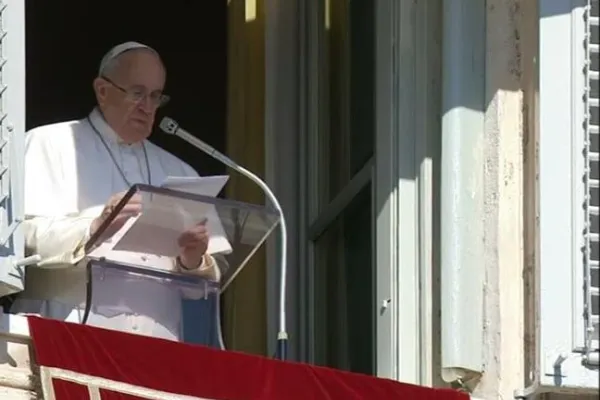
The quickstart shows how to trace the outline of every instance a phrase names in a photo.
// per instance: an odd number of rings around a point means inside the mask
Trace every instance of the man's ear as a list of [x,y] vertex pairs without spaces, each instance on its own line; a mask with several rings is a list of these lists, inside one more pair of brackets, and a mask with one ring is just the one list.
[[107,96],[107,86],[105,81],[99,77],[98,77],[94,79],[93,84],[93,88],[96,96],[97,102],[100,106],[106,102]]

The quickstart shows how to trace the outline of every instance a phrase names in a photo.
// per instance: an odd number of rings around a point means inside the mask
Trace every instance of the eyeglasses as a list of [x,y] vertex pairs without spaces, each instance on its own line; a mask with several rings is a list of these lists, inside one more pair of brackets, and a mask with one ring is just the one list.
[[122,92],[127,96],[127,99],[135,103],[138,103],[142,101],[146,98],[149,98],[152,105],[158,108],[164,106],[170,100],[170,96],[164,94],[160,91],[155,91],[148,93],[147,89],[141,86],[134,86],[130,88],[125,88],[117,84],[113,81],[105,76],[101,76],[101,78]]

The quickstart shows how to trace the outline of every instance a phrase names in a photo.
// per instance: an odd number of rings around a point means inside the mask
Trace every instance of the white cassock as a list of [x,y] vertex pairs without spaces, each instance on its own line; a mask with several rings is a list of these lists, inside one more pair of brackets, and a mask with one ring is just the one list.
[[[84,257],[83,247],[89,238],[89,228],[93,219],[99,216],[104,205],[112,195],[129,189],[129,183],[148,183],[159,186],[168,176],[197,176],[196,172],[187,164],[148,141],[131,145],[123,143],[95,108],[87,119],[60,123],[40,127],[27,132],[25,167],[25,216],[24,228],[27,254],[39,254],[42,258],[40,264],[27,268],[25,288],[11,308],[11,313],[26,313],[80,323],[84,313],[86,286],[86,271],[82,261]],[[182,327],[182,290],[149,280],[126,279],[121,275],[95,273],[93,279],[93,303],[87,324],[117,330],[173,340],[179,340]],[[172,270],[177,267],[171,258],[148,255],[154,267]],[[216,266],[202,266],[193,272],[219,279],[220,272]]]

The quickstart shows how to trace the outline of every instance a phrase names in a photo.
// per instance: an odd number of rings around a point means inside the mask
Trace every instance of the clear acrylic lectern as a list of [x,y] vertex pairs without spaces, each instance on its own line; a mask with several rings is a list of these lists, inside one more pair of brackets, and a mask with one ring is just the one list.
[[[132,187],[100,228],[86,244],[88,283],[86,298],[86,325],[129,331],[144,335],[220,347],[219,295],[233,280],[277,225],[280,219],[275,210],[267,207],[199,195],[146,185],[137,185]],[[200,223],[205,223],[209,233],[208,253],[210,257],[203,268],[187,271],[178,267],[175,260],[180,251],[178,239],[181,234]],[[134,202],[141,202],[141,214],[127,219],[120,217],[127,206]]]

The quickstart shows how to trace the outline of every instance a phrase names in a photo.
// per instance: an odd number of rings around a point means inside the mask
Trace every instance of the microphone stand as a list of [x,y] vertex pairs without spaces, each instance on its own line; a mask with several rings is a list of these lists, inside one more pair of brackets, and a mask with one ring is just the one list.
[[279,299],[279,331],[277,337],[277,358],[281,360],[286,360],[287,356],[288,335],[286,325],[286,311],[287,253],[287,229],[285,217],[279,201],[266,183],[254,173],[239,165],[229,158],[201,140],[180,128],[177,122],[168,117],[164,117],[160,123],[160,127],[165,133],[177,136],[217,160],[248,178],[260,187],[274,207],[280,218],[280,267],[281,274],[280,278]]

